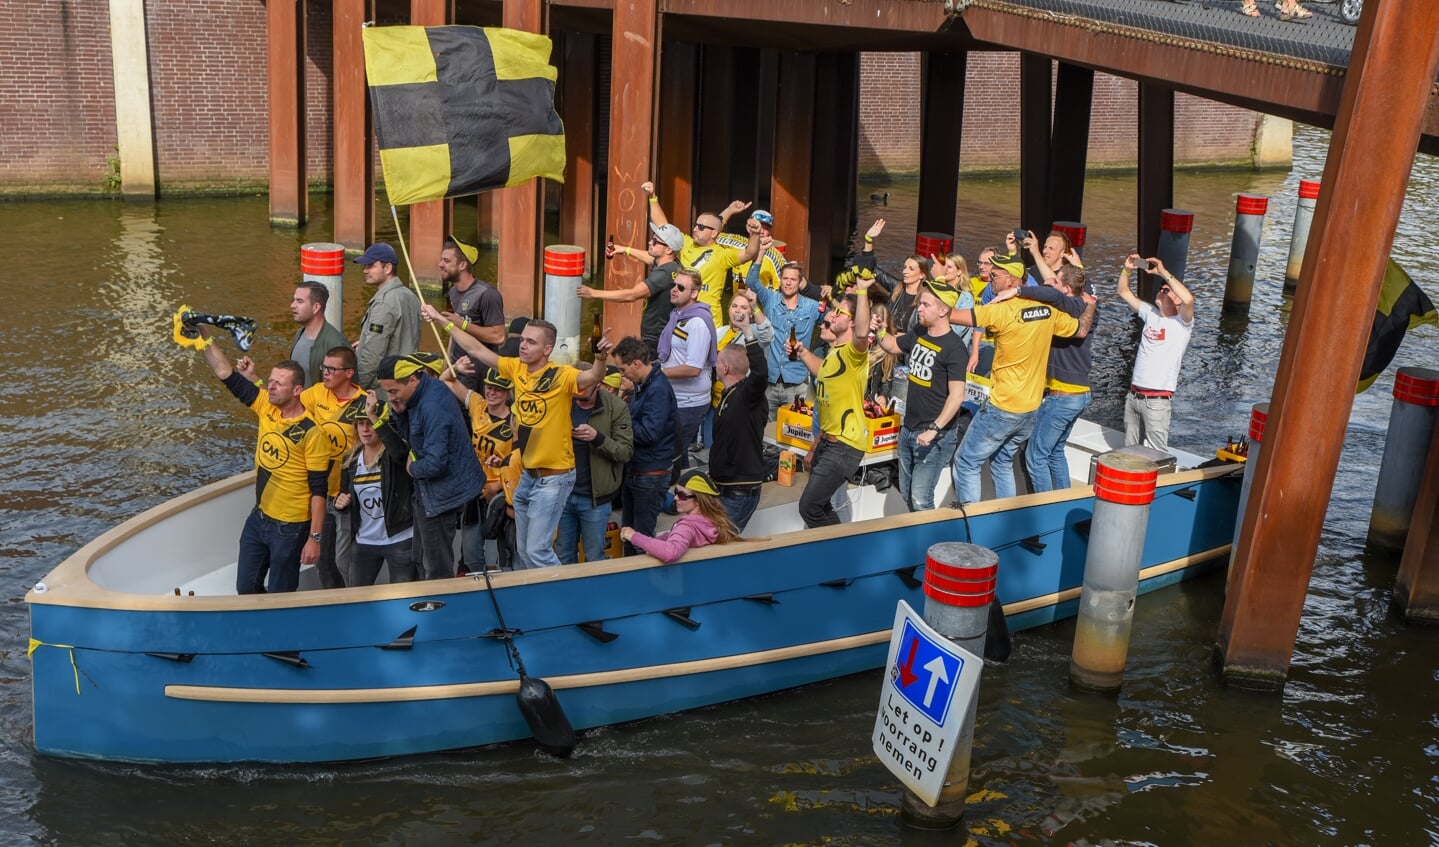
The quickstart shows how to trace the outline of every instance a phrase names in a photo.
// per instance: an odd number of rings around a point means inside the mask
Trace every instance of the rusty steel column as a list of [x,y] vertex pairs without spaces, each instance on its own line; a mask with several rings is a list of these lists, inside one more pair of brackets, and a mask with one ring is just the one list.
[[[1424,120],[1425,108],[1439,63],[1439,5],[1425,0],[1391,0],[1365,5],[1355,40],[1323,177],[1324,190],[1318,204],[1271,401],[1271,411],[1235,555],[1236,576],[1228,593],[1218,636],[1218,650],[1225,678],[1233,683],[1278,689],[1287,677],[1299,621],[1366,346],[1370,322],[1353,320],[1374,311]],[[1333,298],[1330,286],[1344,280],[1347,297]]]
[[778,118],[774,134],[773,172],[771,180],[769,209],[775,217],[777,237],[786,242],[786,259],[807,264],[811,254],[809,221],[812,193],[812,163],[814,142],[827,143],[816,130],[815,109],[817,62],[814,54],[786,53],[780,56],[777,107]]
[[[656,122],[655,99],[656,69],[659,62],[660,19],[656,0],[616,0],[613,21],[606,213],[605,233],[614,235],[617,243],[632,245],[645,244],[648,234],[648,210],[645,195],[640,189],[642,182],[653,178],[653,150]],[[610,338],[618,339],[638,333],[643,303],[605,303],[603,325],[614,328]],[[608,265],[604,287],[611,289],[631,287],[642,279],[642,264],[628,261]],[[686,230],[689,222],[674,217],[675,224]],[[668,215],[677,216],[684,211],[666,208]]]
[[[543,180],[536,178],[522,184],[497,190],[494,208],[499,246],[499,262],[496,284],[503,297],[506,314],[513,315],[537,316],[541,314],[538,291],[542,284],[539,274],[542,235],[541,222],[543,190]],[[503,0],[503,27],[537,33],[546,32],[543,0]]]
[[1049,175],[1051,188],[1049,193],[1051,220],[1082,221],[1084,188],[1093,96],[1094,70],[1060,62],[1058,68],[1051,139]]
[[1439,428],[1436,428],[1425,465],[1393,594],[1394,605],[1407,621],[1439,624]]
[[695,217],[693,182],[695,177],[696,142],[698,123],[698,108],[701,92],[699,85],[699,49],[698,45],[670,42],[663,45],[661,62],[659,114],[664,116],[662,132],[658,141],[658,158],[656,186],[666,211],[672,221],[683,230]]
[[1047,231],[1051,218],[1049,205],[1052,107],[1052,60],[1046,55],[1022,53],[1020,64],[1020,218],[1018,223],[1022,228]]
[[[444,240],[452,230],[453,199],[443,199],[408,205],[408,249],[413,272],[417,280],[434,282],[439,278],[437,265]],[[439,26],[453,23],[453,8],[449,0],[411,0],[410,20],[412,25],[425,26]]]
[[[1161,212],[1173,206],[1174,132],[1174,89],[1140,81],[1138,97],[1138,135],[1137,248],[1146,258],[1157,255],[1160,234]],[[1155,288],[1152,274],[1145,272],[1138,275],[1138,296],[1147,302],[1153,299]]]
[[374,170],[372,157],[373,131],[365,75],[362,38],[362,24],[374,18],[372,0],[334,0],[332,27],[333,51],[333,217],[334,241],[349,248],[362,249],[374,240]]
[[967,51],[922,54],[920,85],[921,106],[920,179],[916,230],[950,233],[955,232],[967,59]]
[[595,219],[596,89],[595,82],[598,78],[597,36],[589,33],[567,32],[563,35],[558,64],[560,112],[565,127],[566,143],[565,183],[562,188],[559,224],[560,243],[582,246],[591,259],[587,270],[593,273],[599,267],[603,254],[599,246],[603,239],[598,232]]
[[822,141],[814,145],[814,156],[811,163],[810,254],[806,271],[813,280],[829,281],[848,251],[855,222],[857,182],[858,128],[858,53],[825,53],[818,56],[817,77],[825,82],[816,88],[815,125],[829,130]]
[[308,218],[308,178],[306,152],[305,92],[305,3],[301,0],[272,0],[267,5],[267,59],[269,99],[268,157],[269,161],[269,217],[272,225],[299,227],[305,224]]

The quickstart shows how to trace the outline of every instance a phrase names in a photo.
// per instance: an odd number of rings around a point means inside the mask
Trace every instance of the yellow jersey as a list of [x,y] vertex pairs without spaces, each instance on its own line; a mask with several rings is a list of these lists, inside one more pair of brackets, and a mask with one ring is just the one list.
[[852,344],[845,343],[832,348],[823,361],[816,379],[816,401],[821,431],[861,451],[868,449],[868,432],[863,413],[864,393],[869,373],[869,353],[856,350]]
[[306,410],[316,422],[330,447],[330,470],[328,484],[328,497],[333,498],[339,493],[340,469],[345,457],[349,455],[358,440],[354,423],[357,418],[363,416],[367,393],[356,386],[354,395],[347,401],[342,401],[320,381],[303,392],[300,399]]
[[573,396],[578,393],[578,370],[568,365],[547,364],[532,373],[518,358],[500,357],[497,368],[502,376],[512,381],[515,393],[512,408],[512,423],[515,449],[520,453],[523,467],[527,469],[567,470],[575,466],[571,429],[571,409]]
[[467,397],[467,410],[470,418],[473,447],[490,484],[500,480],[501,468],[490,466],[487,461],[491,456],[506,459],[512,451],[514,445],[512,415],[497,417],[489,412],[488,405],[478,392],[471,391]]
[[724,322],[724,313],[721,300],[730,269],[739,264],[740,250],[716,242],[704,247],[697,246],[691,237],[686,234],[683,248],[677,257],[683,267],[698,271],[701,277],[701,287],[699,301],[709,306],[716,326]]
[[1023,414],[1038,408],[1042,399],[1052,337],[1072,337],[1078,329],[1078,321],[1061,310],[1042,303],[1017,298],[997,303],[973,307],[975,325],[984,327],[994,334],[995,352],[990,376],[991,386],[989,401],[1001,410],[1013,414]]

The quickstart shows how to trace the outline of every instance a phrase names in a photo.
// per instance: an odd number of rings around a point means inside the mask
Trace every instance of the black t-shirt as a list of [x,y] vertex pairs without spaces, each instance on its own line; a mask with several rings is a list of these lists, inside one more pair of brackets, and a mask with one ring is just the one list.
[[[470,320],[471,325],[486,326],[504,325],[505,321],[502,298],[497,289],[477,278],[468,289],[461,291],[456,287],[450,288],[446,295],[452,312]],[[459,381],[471,390],[483,393],[482,379],[486,369],[476,361],[476,371],[474,375],[458,374]],[[449,354],[452,361],[466,355],[465,350],[451,338],[449,345]],[[485,344],[492,350],[496,350],[496,345]]]
[[[909,384],[903,423],[906,429],[921,429],[935,421],[944,407],[951,380],[964,381],[967,367],[968,351],[962,340],[951,331],[937,337],[924,334],[905,334],[896,337],[896,343],[906,356]],[[952,419],[944,429],[948,430],[956,424]]]
[[670,262],[653,268],[644,281],[650,293],[641,319],[641,336],[652,354],[656,353],[659,339],[668,321],[673,307],[669,295],[676,273],[681,267],[678,262]]
[[[576,476],[572,494],[588,497],[592,496],[592,487],[588,453],[591,442],[573,439],[573,447],[575,458]],[[572,427],[578,427],[588,423],[594,410],[581,407],[577,402],[571,405],[571,417]]]

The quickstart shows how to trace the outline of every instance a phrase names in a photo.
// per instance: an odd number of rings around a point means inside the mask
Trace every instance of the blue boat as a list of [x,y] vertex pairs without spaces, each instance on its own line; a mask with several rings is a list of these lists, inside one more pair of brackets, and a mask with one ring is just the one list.
[[[452,750],[530,738],[515,697],[518,681],[486,583],[473,577],[276,595],[233,595],[234,538],[253,501],[253,475],[244,474],[206,486],[134,517],[81,548],[30,591],[35,746],[49,755],[143,762],[328,762]],[[530,675],[547,680],[576,730],[612,725],[749,697],[878,668],[884,663],[897,599],[921,608],[924,553],[935,542],[966,540],[998,551],[998,591],[1012,630],[1040,626],[1075,614],[1087,547],[1093,489],[1078,487],[908,515],[869,485],[850,490],[857,509],[853,523],[695,550],[670,566],[646,556],[493,575],[493,591]],[[1227,561],[1240,491],[1239,465],[1161,474],[1144,545],[1140,592],[1153,591]]]

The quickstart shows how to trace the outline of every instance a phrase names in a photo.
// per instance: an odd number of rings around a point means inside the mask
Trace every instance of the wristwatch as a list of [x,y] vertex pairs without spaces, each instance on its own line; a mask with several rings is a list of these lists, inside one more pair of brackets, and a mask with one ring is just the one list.
[[311,540],[318,543],[322,541],[322,534],[317,532],[313,532],[309,534]]
[[942,429],[936,422],[932,422],[924,429],[938,432],[942,431]]

